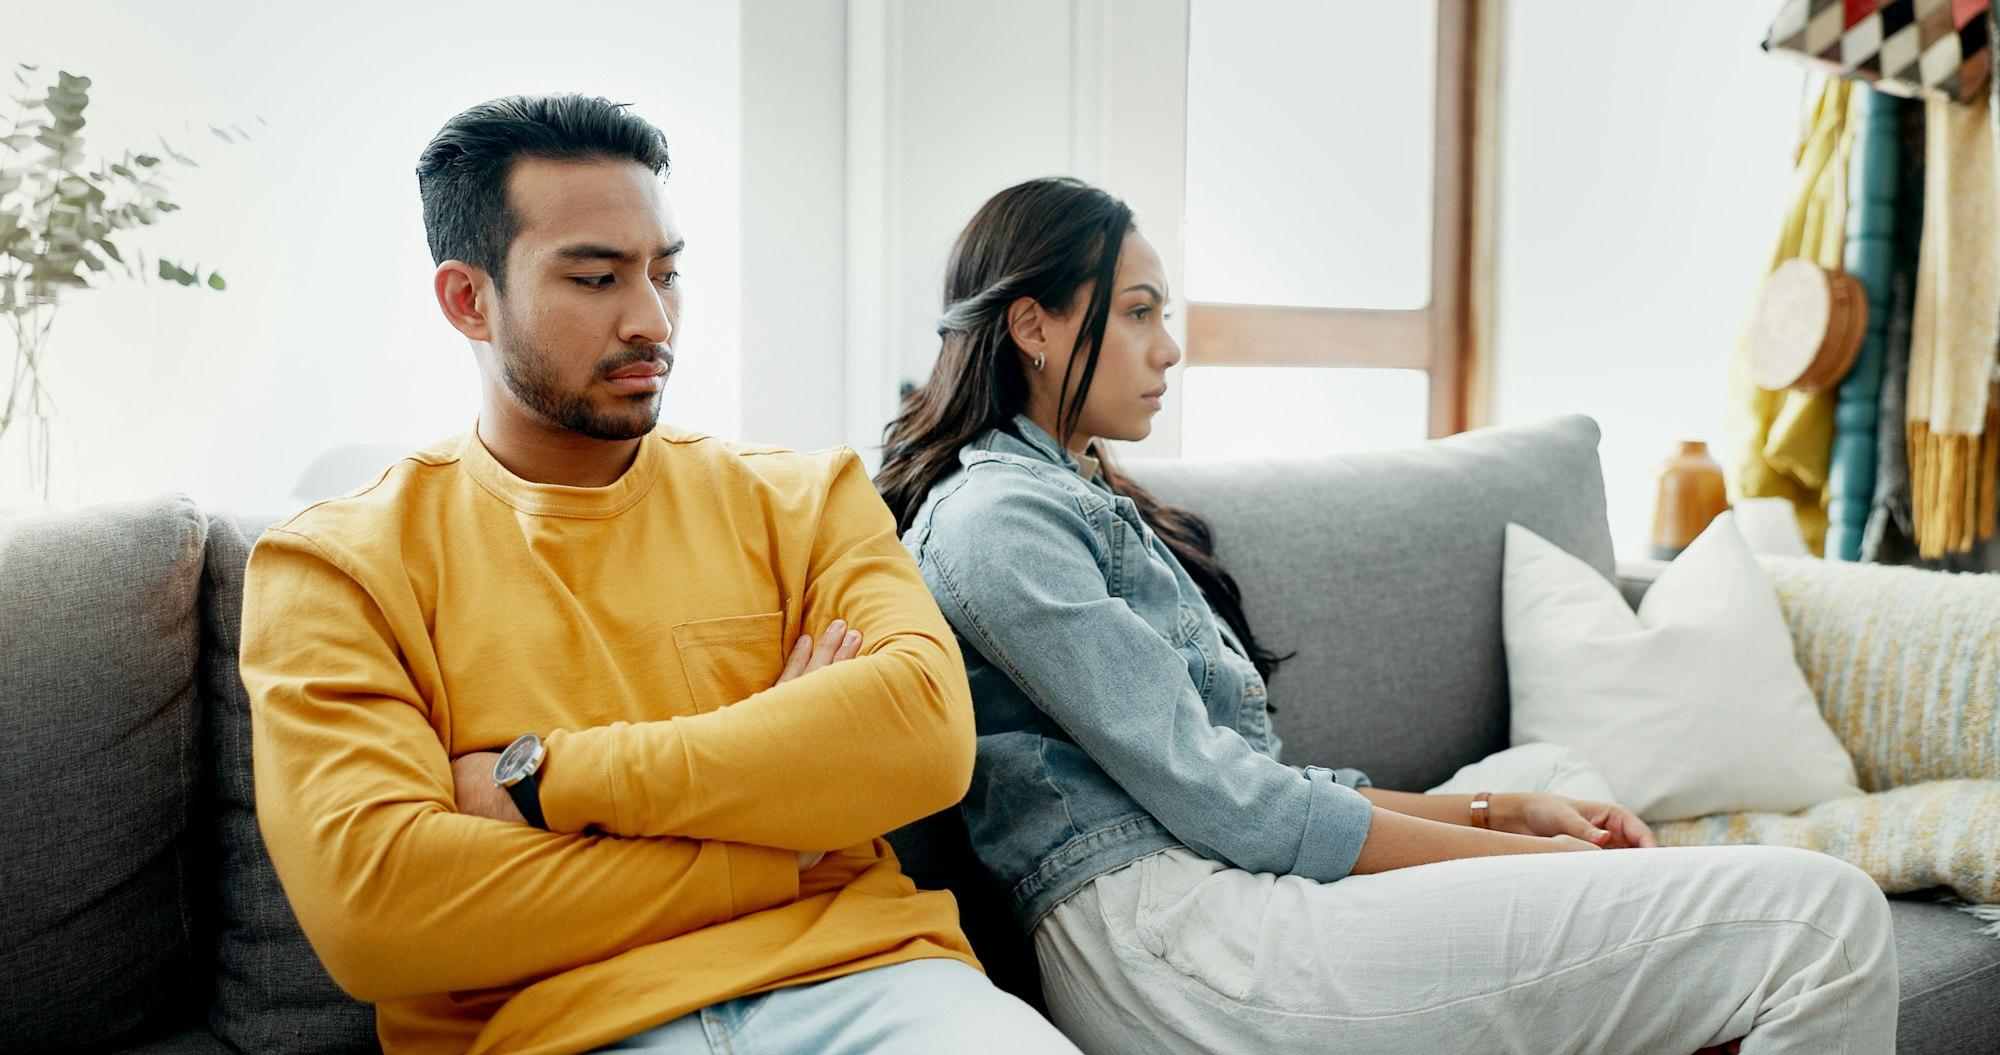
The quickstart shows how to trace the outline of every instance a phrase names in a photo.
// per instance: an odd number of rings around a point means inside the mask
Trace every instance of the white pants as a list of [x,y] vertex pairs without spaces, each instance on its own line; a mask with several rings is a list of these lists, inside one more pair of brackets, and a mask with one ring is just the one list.
[[[1743,1053],[1893,1051],[1897,1011],[1897,971],[1886,899],[1863,872],[1832,857],[1789,848],[1733,847],[1617,850],[1465,859],[1322,883],[1233,869],[1181,849],[1165,851],[1098,878],[1057,907],[1036,930],[1035,941],[1051,1018],[1091,1055],[1177,1052],[1655,1053],[1679,1055],[1741,1037]],[[1501,753],[1463,770],[1438,791],[1555,791],[1575,797],[1609,800],[1598,775],[1560,748],[1536,745]]]

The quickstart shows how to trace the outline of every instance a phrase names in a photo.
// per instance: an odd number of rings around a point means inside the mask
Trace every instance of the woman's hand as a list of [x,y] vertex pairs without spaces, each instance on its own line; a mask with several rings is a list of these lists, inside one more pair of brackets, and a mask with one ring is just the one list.
[[1547,837],[1569,836],[1603,849],[1655,847],[1659,844],[1648,826],[1629,810],[1616,804],[1575,800],[1551,794],[1505,794],[1493,796],[1496,827],[1519,834]]

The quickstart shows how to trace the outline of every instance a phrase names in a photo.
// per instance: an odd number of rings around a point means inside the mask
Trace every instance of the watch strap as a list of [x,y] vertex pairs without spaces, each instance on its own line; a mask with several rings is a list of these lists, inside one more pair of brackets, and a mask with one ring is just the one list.
[[504,787],[526,821],[533,826],[544,830],[548,828],[543,814],[539,797],[539,773],[529,773],[520,780]]

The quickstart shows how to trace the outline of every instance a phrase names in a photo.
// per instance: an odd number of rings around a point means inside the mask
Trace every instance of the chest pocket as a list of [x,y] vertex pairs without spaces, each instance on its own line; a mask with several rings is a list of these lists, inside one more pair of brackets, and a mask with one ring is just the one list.
[[698,714],[731,705],[772,686],[781,671],[783,660],[784,612],[775,612],[698,620],[675,624],[673,634],[689,698]]
[[1119,515],[1112,521],[1112,548],[1114,564],[1111,580],[1114,592],[1159,633],[1176,647],[1186,645],[1194,636],[1199,625],[1197,613],[1185,601],[1180,580],[1168,554],[1155,552],[1153,546],[1165,547],[1138,523],[1135,511],[1128,522],[1126,500],[1120,499]]

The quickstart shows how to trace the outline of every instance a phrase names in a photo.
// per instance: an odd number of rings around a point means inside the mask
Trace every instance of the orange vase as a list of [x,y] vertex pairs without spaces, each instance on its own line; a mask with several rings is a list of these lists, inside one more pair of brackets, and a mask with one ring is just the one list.
[[1657,559],[1670,560],[1679,555],[1714,519],[1728,508],[1723,468],[1709,455],[1705,442],[1682,441],[1677,453],[1658,466],[1658,495],[1651,539],[1652,556]]

